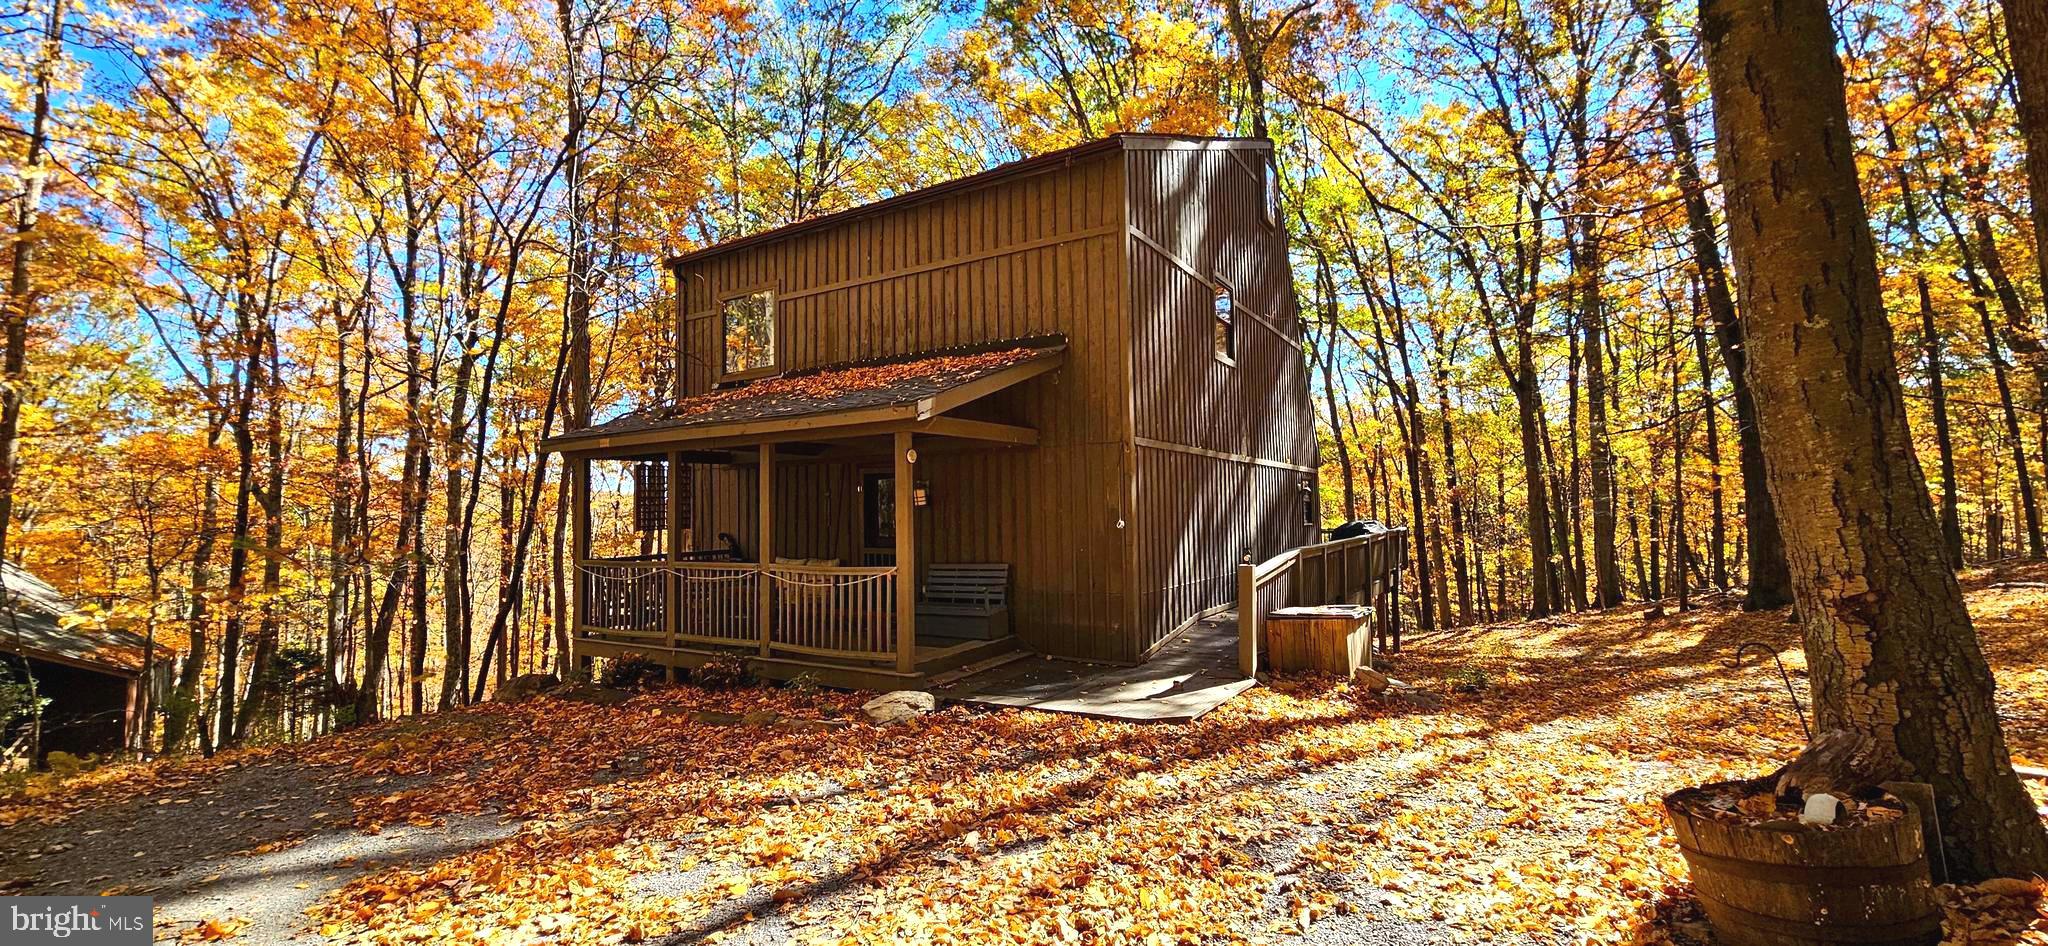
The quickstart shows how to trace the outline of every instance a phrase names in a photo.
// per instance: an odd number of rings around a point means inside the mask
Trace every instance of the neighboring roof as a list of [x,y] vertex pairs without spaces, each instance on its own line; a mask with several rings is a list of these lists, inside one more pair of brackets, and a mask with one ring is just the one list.
[[759,245],[925,200],[1070,163],[1102,153],[1123,149],[1204,148],[1270,150],[1273,143],[1267,138],[1121,133],[1007,163],[966,177],[954,179],[834,213],[811,218],[676,255],[668,261],[671,266],[746,247]]
[[704,439],[777,426],[830,427],[835,420],[846,423],[923,419],[1059,366],[1066,346],[1063,336],[1047,336],[823,366],[689,397],[673,404],[641,409],[596,426],[550,438],[540,445],[547,450],[577,449],[611,437],[660,431],[689,434],[675,439]]
[[[64,627],[61,619],[77,609],[59,590],[12,562],[0,563],[0,587],[4,587],[5,599],[0,601],[0,651],[82,666],[113,674],[132,676],[141,673],[146,642],[141,636],[117,629],[84,626]],[[12,602],[11,616],[5,607]]]

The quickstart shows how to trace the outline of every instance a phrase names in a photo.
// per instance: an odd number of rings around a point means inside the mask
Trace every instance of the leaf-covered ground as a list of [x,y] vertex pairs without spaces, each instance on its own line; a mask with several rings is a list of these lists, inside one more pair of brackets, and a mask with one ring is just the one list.
[[[549,699],[390,724],[323,741],[196,762],[105,768],[0,807],[0,871],[19,892],[110,890],[157,895],[168,939],[429,943],[1176,943],[1701,942],[1706,936],[1656,800],[1678,786],[1763,772],[1801,743],[1783,687],[1766,661],[1730,667],[1737,642],[1766,641],[1799,673],[1795,633],[1780,614],[1746,615],[1713,601],[1702,611],[1647,620],[1641,608],[1414,638],[1390,668],[1424,692],[1406,699],[1377,700],[1333,680],[1289,679],[1247,693],[1192,726],[1140,726],[1034,713],[953,707],[910,725],[882,728],[858,720],[859,695],[760,689],[720,692],[670,687],[609,708]],[[1968,581],[1980,632],[1999,672],[2009,736],[2020,759],[2048,763],[2048,569],[1975,572]],[[1951,942],[2048,942],[2032,884],[1949,891]]]

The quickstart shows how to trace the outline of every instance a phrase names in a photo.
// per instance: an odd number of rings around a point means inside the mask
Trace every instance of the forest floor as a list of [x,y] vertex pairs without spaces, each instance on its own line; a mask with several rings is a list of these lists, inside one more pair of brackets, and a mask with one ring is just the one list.
[[[1420,691],[1383,700],[1329,679],[1284,679],[1251,691],[1192,724],[1151,726],[956,706],[901,726],[872,726],[856,710],[864,695],[770,689],[660,688],[612,708],[545,698],[390,723],[301,745],[234,752],[210,760],[107,766],[0,804],[0,877],[12,893],[120,892],[156,896],[162,940],[367,943],[1200,943],[1233,941],[1327,943],[1710,943],[1657,801],[1665,792],[1704,781],[1764,773],[1802,744],[1783,686],[1768,662],[1729,663],[1736,644],[1756,639],[1781,652],[1803,691],[1795,630],[1779,614],[1744,614],[1717,597],[1695,612],[1651,618],[1639,607],[1415,637],[1388,668]],[[2008,737],[2019,760],[2048,763],[2048,567],[1977,570],[1966,577],[1972,610],[1999,679]],[[1949,943],[2048,943],[2037,885],[2024,895],[1948,889]]]

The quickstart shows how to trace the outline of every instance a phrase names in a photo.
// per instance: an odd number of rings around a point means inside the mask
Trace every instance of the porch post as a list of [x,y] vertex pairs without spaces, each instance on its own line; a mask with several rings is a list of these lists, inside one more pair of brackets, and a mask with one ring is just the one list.
[[764,443],[759,446],[759,463],[757,475],[758,497],[758,519],[757,624],[759,636],[759,654],[766,658],[770,653],[772,618],[771,611],[773,596],[769,571],[774,555],[773,515],[775,452],[773,443]]
[[570,658],[574,667],[580,670],[588,670],[591,659],[580,652],[580,628],[586,617],[589,578],[584,564],[590,555],[590,528],[589,513],[590,491],[590,462],[586,457],[572,456],[566,460],[567,472],[571,480],[571,508],[572,518],[570,548],[572,600],[569,608],[564,609],[569,625],[564,636],[570,643]]
[[917,594],[913,503],[914,487],[914,469],[910,457],[914,437],[907,430],[894,434],[894,494],[893,499],[896,572],[896,628],[897,670],[907,673],[915,671],[915,610]]
[[1246,677],[1256,677],[1259,657],[1260,604],[1258,600],[1257,566],[1249,562],[1243,562],[1235,566],[1237,623],[1238,627],[1238,653],[1240,672]]
[[[691,499],[682,495],[681,452],[671,450],[666,457],[667,467],[665,481],[667,485],[666,508],[667,558],[671,566],[680,561],[684,549],[681,525],[684,506]],[[682,616],[682,576],[675,567],[664,569],[664,599],[666,644],[669,659],[664,662],[664,678],[672,684],[676,677],[674,659]]]

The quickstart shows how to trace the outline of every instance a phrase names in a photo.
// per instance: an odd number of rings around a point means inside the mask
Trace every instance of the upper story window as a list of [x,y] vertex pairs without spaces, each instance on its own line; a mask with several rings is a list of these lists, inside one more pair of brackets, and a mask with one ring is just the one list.
[[1270,161],[1263,165],[1265,215],[1267,226],[1278,226],[1281,218],[1281,184],[1277,169]]
[[1234,364],[1236,356],[1234,310],[1231,290],[1226,286],[1219,285],[1215,288],[1213,316],[1213,350],[1216,358],[1228,364]]
[[764,372],[774,369],[776,357],[774,297],[772,291],[762,290],[726,299],[722,304],[723,360],[723,375],[730,376]]

